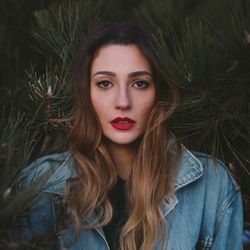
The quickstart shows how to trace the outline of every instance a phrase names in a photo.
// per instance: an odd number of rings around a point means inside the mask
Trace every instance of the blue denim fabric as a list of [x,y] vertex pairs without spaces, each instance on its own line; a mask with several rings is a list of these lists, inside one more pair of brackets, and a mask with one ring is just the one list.
[[[167,250],[190,250],[194,249],[215,250],[242,250],[243,223],[242,214],[242,203],[240,189],[221,162],[220,161],[215,165],[214,161],[210,156],[200,153],[192,153],[185,149],[182,159],[179,165],[178,170],[175,187],[175,192],[167,197],[161,206],[164,215],[166,219],[167,229]],[[17,182],[20,189],[29,186],[47,171],[50,170],[51,174],[40,192],[38,201],[32,209],[32,213],[30,218],[23,218],[17,221],[13,231],[14,238],[19,239],[21,234],[30,239],[37,235],[41,235],[47,238],[50,233],[56,231],[56,199],[64,194],[67,179],[71,177],[77,176],[74,160],[72,156],[69,152],[51,155],[39,159],[24,169]],[[65,249],[78,250],[82,249],[93,250],[108,250],[109,248],[102,229],[87,229],[81,231],[79,238],[77,238],[73,224],[69,226],[57,235],[57,240],[51,249]],[[94,214],[83,223],[92,223],[97,220]],[[154,250],[162,250],[161,241],[155,243]]]

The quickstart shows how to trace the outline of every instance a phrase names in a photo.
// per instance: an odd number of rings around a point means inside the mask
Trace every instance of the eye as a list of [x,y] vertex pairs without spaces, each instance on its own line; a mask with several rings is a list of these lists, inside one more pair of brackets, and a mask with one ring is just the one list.
[[112,87],[113,84],[110,82],[106,80],[103,80],[96,83],[96,84],[98,87],[106,89]]
[[138,81],[137,81],[133,83],[133,86],[136,88],[140,89],[144,89],[148,87],[149,85],[150,84],[146,81],[142,80]]

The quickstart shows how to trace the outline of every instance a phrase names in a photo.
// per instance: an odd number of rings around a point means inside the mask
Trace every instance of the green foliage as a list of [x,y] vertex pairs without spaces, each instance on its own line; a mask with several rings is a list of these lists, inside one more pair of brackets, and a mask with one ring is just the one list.
[[[212,2],[204,1],[196,5],[193,12],[181,10],[175,15],[171,14],[176,5],[171,1],[158,0],[156,5],[153,1],[147,1],[139,8],[135,12],[139,21],[150,28],[161,43],[164,51],[162,61],[169,79],[178,85],[181,89],[182,103],[172,122],[172,128],[189,147],[207,152],[227,161],[233,161],[232,152],[233,148],[242,148],[242,142],[249,148],[249,116],[250,112],[249,103],[250,90],[249,85],[249,68],[250,44],[247,40],[248,30],[250,26],[249,19],[249,1],[220,1]],[[239,145],[235,146],[236,136],[239,140]],[[245,152],[244,159],[248,161],[249,157]],[[181,17],[180,13],[189,13]],[[181,5],[185,6],[184,0]],[[177,21],[176,16],[180,17]]]
[[58,4],[51,5],[49,9],[36,11],[34,14],[36,22],[32,29],[33,36],[36,41],[34,49],[43,55],[48,59],[53,62],[54,66],[58,63],[63,71],[61,72],[65,73],[68,71],[72,57],[78,48],[80,42],[84,40],[89,30],[99,23],[99,16],[101,1],[96,1],[94,2],[89,0],[81,1],[75,1],[65,0]]

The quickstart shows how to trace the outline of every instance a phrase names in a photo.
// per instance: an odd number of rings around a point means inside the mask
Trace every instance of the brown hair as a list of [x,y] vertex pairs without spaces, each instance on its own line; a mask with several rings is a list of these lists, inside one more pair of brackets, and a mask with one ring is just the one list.
[[112,217],[112,207],[109,200],[108,195],[117,178],[115,166],[109,151],[102,137],[102,131],[90,100],[90,73],[91,63],[98,50],[104,46],[115,44],[127,45],[132,44],[139,48],[151,64],[154,80],[157,88],[155,105],[152,110],[143,136],[140,142],[136,158],[133,165],[127,185],[128,219],[122,229],[120,236],[120,249],[125,250],[146,249],[152,249],[156,240],[162,239],[163,245],[166,245],[166,224],[160,206],[173,189],[174,172],[181,154],[181,149],[174,136],[168,129],[166,124],[168,119],[176,108],[179,102],[179,96],[176,87],[167,79],[165,70],[159,56],[161,48],[152,34],[135,25],[126,23],[104,24],[92,32],[84,43],[74,66],[72,77],[76,112],[70,136],[70,148],[74,156],[79,174],[77,192],[72,192],[70,188],[67,197],[71,197],[68,206],[78,233],[80,232],[80,220],[87,219],[94,211],[99,216],[99,222],[87,227],[99,227],[108,223]]

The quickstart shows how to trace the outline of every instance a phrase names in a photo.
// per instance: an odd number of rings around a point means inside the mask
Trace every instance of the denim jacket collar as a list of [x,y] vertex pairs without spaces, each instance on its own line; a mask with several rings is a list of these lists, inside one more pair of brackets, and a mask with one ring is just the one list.
[[60,166],[56,169],[55,170],[53,174],[49,177],[43,190],[43,192],[53,193],[62,196],[65,192],[66,184],[68,179],[77,176],[77,172],[73,158],[72,154],[68,151],[64,153],[66,155],[65,159]]
[[[67,179],[77,176],[77,171],[75,167],[75,162],[74,162],[72,154],[68,152],[65,152],[65,159],[62,163],[53,173],[49,178],[43,190],[46,192],[55,193],[59,195],[63,195]],[[203,174],[203,169],[202,165],[198,159],[188,150],[184,148],[183,155],[178,168],[175,186],[175,190],[177,190],[200,178]]]
[[[179,189],[191,183],[200,178],[203,174],[203,168],[201,163],[190,151],[185,148],[184,147],[182,158],[178,167],[175,185],[175,192]],[[174,192],[167,197],[166,196],[165,202],[161,205],[164,216],[167,216],[174,208],[178,203],[178,200],[175,194]]]
[[178,169],[176,181],[175,186],[175,190],[177,190],[200,178],[203,174],[203,168],[201,162],[188,150],[184,148],[183,155],[180,163]]
[[[45,192],[54,193],[62,196],[65,191],[66,182],[69,178],[77,176],[77,171],[75,167],[75,163],[73,157],[71,153],[67,152],[66,157],[62,164],[57,168],[47,181],[45,186],[43,190]],[[178,168],[176,180],[175,185],[175,191],[191,183],[200,178],[203,174],[203,168],[200,162],[191,152],[184,148],[183,155]],[[162,205],[163,214],[166,216],[168,213],[172,211],[178,202],[176,195],[173,193],[166,197],[165,201]],[[90,218],[88,222],[93,222],[94,218]]]

